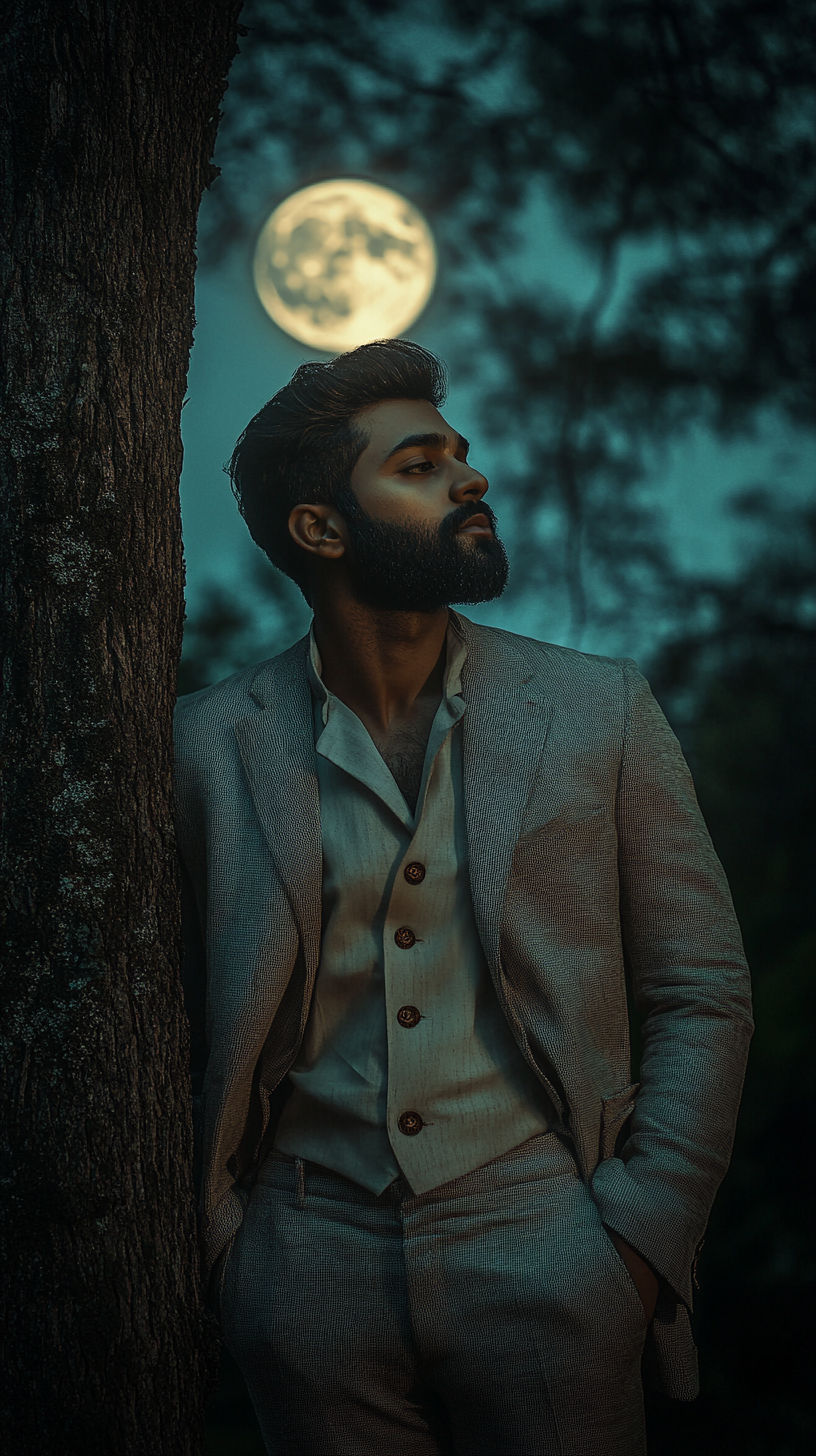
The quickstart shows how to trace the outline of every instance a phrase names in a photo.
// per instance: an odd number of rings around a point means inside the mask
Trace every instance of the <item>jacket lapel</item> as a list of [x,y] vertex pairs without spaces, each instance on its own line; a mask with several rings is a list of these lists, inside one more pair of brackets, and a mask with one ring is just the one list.
[[494,976],[500,976],[500,937],[502,914],[512,860],[524,810],[546,740],[551,714],[550,702],[530,680],[530,672],[520,651],[508,651],[506,640],[501,638],[501,651],[495,639],[465,619],[458,619],[469,649],[463,672],[462,694],[467,705],[463,720],[463,765],[465,809],[474,910],[484,950]]
[[259,706],[257,711],[236,723],[234,728],[249,792],[264,835],[298,923],[304,947],[307,975],[315,972],[319,956],[321,921],[321,841],[318,781],[316,773],[311,694],[306,674],[306,645],[303,640],[281,656],[261,665],[249,691]]

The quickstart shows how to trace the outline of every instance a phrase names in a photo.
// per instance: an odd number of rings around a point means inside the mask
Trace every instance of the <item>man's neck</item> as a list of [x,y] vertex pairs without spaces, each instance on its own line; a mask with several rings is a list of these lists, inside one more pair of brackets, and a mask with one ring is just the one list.
[[314,601],[314,632],[321,658],[323,680],[328,690],[341,699],[362,721],[376,740],[386,738],[395,727],[425,715],[438,704],[442,693],[448,613],[445,607],[431,614],[380,611],[348,597]]

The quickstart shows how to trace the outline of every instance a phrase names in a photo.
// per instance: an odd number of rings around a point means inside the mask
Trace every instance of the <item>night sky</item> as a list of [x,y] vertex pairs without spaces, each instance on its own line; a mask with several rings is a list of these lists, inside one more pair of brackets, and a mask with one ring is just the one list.
[[[238,513],[223,467],[238,435],[253,414],[314,351],[289,338],[270,321],[255,294],[250,270],[254,239],[233,246],[219,264],[200,264],[197,285],[197,324],[182,425],[185,453],[181,492],[187,567],[187,612],[193,614],[207,584],[217,582],[262,612],[262,604],[251,582],[251,558],[258,554]],[[730,572],[738,564],[741,535],[750,528],[728,513],[728,504],[739,491],[758,486],[800,500],[812,491],[816,475],[814,439],[775,413],[759,414],[757,434],[724,441],[697,423],[650,463],[646,492],[658,503],[675,557],[686,572]],[[521,220],[526,242],[497,266],[498,284],[522,277],[579,301],[588,296],[596,279],[592,261],[560,223],[557,208],[541,197]],[[467,609],[478,620],[592,651],[623,653],[643,658],[668,624],[651,619],[622,629],[589,626],[577,637],[562,607],[540,600],[540,593]],[[501,486],[513,446],[483,441],[472,394],[453,377],[445,413],[451,424],[472,441],[471,459],[489,476],[491,500],[513,561],[512,502]],[[443,266],[431,304],[408,334],[445,359],[450,335],[443,305],[445,291],[453,281]],[[630,284],[654,259],[654,250],[633,248],[626,254],[610,312],[613,317]],[[211,198],[205,194],[201,223],[205,233]],[[490,356],[485,353],[484,370],[490,372]],[[263,179],[259,177],[257,194],[264,195]],[[287,644],[272,642],[271,652]]]

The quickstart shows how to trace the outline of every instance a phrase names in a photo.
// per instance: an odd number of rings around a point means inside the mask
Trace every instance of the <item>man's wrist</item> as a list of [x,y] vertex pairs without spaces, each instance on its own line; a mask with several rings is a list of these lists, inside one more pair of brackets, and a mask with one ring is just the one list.
[[660,1286],[659,1277],[648,1262],[619,1233],[605,1225],[606,1230],[621,1259],[625,1265],[640,1296],[647,1322],[653,1317]]

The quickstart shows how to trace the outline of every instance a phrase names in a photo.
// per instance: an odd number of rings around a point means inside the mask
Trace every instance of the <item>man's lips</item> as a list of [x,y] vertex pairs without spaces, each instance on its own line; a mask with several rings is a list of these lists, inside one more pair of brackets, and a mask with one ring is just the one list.
[[464,534],[476,536],[485,536],[493,538],[493,531],[491,525],[486,515],[482,514],[478,514],[469,518],[464,525],[459,528],[455,534],[460,535]]

